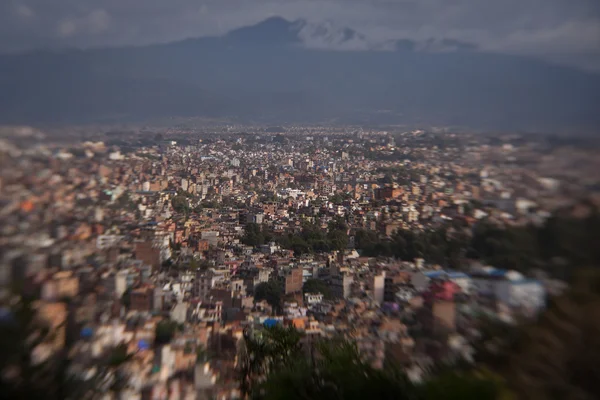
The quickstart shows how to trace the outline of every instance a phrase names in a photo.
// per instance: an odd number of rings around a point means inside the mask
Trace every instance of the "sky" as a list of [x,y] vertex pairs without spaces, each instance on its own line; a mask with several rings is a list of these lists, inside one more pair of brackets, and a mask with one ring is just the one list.
[[446,38],[472,43],[482,50],[531,56],[600,72],[600,0],[0,0],[0,52],[9,52],[48,48],[138,45],[173,41],[185,38],[224,34],[232,29],[253,24],[272,16],[281,16],[290,20],[303,19],[317,23],[326,21],[340,27],[348,27],[363,33],[371,40],[406,39],[421,40]]

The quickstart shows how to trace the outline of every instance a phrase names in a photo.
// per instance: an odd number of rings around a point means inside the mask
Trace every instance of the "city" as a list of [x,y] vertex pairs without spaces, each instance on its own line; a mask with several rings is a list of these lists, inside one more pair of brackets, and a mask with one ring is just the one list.
[[[323,341],[345,340],[354,345],[364,369],[386,371],[391,362],[404,373],[412,386],[429,381],[435,366],[460,362],[482,364],[487,327],[495,323],[507,329],[535,319],[548,308],[549,300],[570,292],[571,273],[578,267],[598,266],[600,164],[597,139],[579,140],[540,135],[462,133],[440,129],[367,128],[358,126],[229,126],[152,128],[55,135],[28,128],[5,130],[0,141],[0,279],[3,323],[8,325],[27,314],[17,307],[28,307],[48,328],[29,346],[32,365],[56,365],[67,360],[67,373],[84,389],[73,398],[224,399],[258,396],[280,367],[256,366],[256,343],[276,343],[276,332],[295,340],[297,358],[314,357]],[[10,368],[2,371],[6,380],[12,377]],[[15,336],[32,334],[16,329]]]

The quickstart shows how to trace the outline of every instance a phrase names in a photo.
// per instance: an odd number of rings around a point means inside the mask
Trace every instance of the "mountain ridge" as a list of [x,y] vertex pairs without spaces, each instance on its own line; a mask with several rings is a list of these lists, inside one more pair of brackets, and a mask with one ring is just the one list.
[[[0,56],[0,90],[7,95],[0,97],[0,122],[7,123],[94,121],[113,115],[139,120],[160,116],[204,116],[285,122],[317,121],[327,119],[355,120],[359,115],[369,121],[379,118],[396,122],[469,125],[494,129],[573,129],[598,130],[600,122],[596,107],[600,102],[600,76],[524,57],[485,53],[467,44],[449,39],[430,40],[420,44],[407,39],[397,41],[384,51],[375,51],[369,46],[359,47],[369,39],[351,29],[276,18],[217,37],[189,39],[170,43],[136,47],[95,49]],[[322,46],[305,46],[307,39],[322,41]],[[349,51],[331,50],[344,45]]]

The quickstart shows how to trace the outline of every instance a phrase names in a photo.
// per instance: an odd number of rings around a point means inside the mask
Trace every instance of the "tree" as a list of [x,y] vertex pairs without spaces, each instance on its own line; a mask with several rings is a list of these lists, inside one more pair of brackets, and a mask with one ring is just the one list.
[[380,241],[378,236],[376,232],[368,230],[358,230],[355,235],[355,247],[363,250],[372,249]]
[[508,389],[501,378],[487,371],[445,371],[426,380],[418,389],[420,400],[436,400],[440,399],[449,400],[464,400],[468,399],[473,400],[511,400],[515,397]]
[[404,375],[395,369],[378,370],[363,362],[355,345],[345,341],[337,339],[318,343],[315,348],[313,357],[297,357],[267,374],[265,382],[261,385],[258,398],[267,400],[288,399],[363,399],[367,398],[380,399],[416,399],[416,393],[413,386]]
[[52,355],[48,359],[41,361],[35,359],[34,354],[36,348],[49,340],[53,338],[51,330],[45,322],[39,319],[32,300],[22,297],[11,305],[9,310],[0,321],[0,386],[3,398],[12,399],[20,399],[43,398],[51,400],[85,398],[90,388],[83,382],[68,372],[70,363],[67,357],[68,347]]
[[540,254],[538,246],[536,228],[531,226],[525,227],[519,227],[499,226],[489,222],[484,221],[475,227],[470,247],[471,248],[470,257],[479,258],[492,265],[499,268],[510,269],[514,269],[523,271],[538,265]]
[[243,395],[249,395],[258,396],[260,392],[258,390],[260,382],[269,374],[288,366],[296,360],[301,357],[301,347],[300,340],[302,336],[299,332],[292,327],[286,328],[276,325],[276,326],[253,332],[247,331],[244,334],[244,339],[239,354],[240,365],[239,369],[240,383],[240,388]]
[[413,384],[398,367],[389,363],[382,369],[376,369],[363,360],[355,344],[339,337],[320,341],[310,348],[308,352],[302,350],[300,343],[302,335],[293,328],[275,327],[256,331],[246,331],[238,354],[240,379],[240,388],[244,397],[250,395],[253,399],[271,400],[288,399],[293,400],[316,399],[396,399],[425,400],[514,400],[513,394],[507,388],[504,380],[498,375],[488,370],[467,368],[459,369],[449,366],[432,370],[430,375],[423,383]]
[[131,287],[128,287],[124,292],[121,298],[121,303],[124,307],[128,309],[130,307],[131,299]]
[[210,361],[212,357],[211,352],[207,350],[204,346],[200,345],[196,348],[196,363],[204,363]]
[[346,231],[342,230],[333,230],[328,233],[327,237],[330,249],[333,250],[342,251],[347,248],[349,239]]
[[322,293],[325,299],[331,299],[332,297],[331,289],[329,287],[324,281],[317,279],[308,279],[303,285],[303,293]]
[[256,286],[254,290],[254,300],[259,301],[266,300],[271,307],[276,311],[280,310],[284,291],[282,284],[276,280],[270,280],[270,281],[261,283]]
[[600,371],[598,367],[600,362],[600,272],[596,269],[585,269],[576,271],[572,286],[568,291],[552,300],[537,322],[525,328],[519,339],[511,358],[510,369],[507,377],[512,387],[520,397],[534,400],[541,399],[600,399]]
[[188,200],[186,196],[182,194],[178,194],[172,198],[171,203],[172,206],[175,211],[179,213],[185,213],[189,211],[189,207]]
[[155,345],[162,345],[170,343],[170,342],[178,328],[177,322],[168,319],[164,319],[157,324],[155,330]]
[[342,195],[337,193],[330,197],[329,201],[334,204],[338,205],[343,203],[344,199]]
[[248,223],[245,228],[245,232],[242,241],[243,243],[250,246],[259,246],[265,244],[265,238],[262,232],[261,226],[256,223]]
[[120,366],[132,359],[132,355],[128,353],[128,349],[126,344],[122,343],[113,348],[109,354],[108,363],[109,366],[115,368]]

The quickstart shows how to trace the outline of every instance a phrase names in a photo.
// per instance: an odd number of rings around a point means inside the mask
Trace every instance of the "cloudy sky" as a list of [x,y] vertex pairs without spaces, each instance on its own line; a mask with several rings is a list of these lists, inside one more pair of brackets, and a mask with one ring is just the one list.
[[37,48],[86,47],[157,43],[192,37],[221,34],[238,27],[250,25],[275,15],[291,19],[303,18],[314,22],[327,21],[341,27],[346,26],[361,32],[371,39],[378,40],[406,38],[420,40],[431,38],[449,38],[476,44],[480,49],[506,53],[525,54],[600,71],[600,0],[0,0],[0,52],[9,52]]

